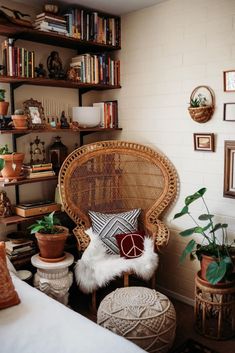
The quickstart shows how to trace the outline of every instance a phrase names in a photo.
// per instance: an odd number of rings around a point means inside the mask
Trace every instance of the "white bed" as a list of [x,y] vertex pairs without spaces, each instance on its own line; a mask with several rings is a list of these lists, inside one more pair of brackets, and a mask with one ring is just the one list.
[[141,353],[145,352],[137,346],[125,339],[101,327],[49,297],[38,290],[30,286],[12,274],[13,282],[21,300],[21,304],[6,309],[0,310],[0,352],[3,353],[113,353]]

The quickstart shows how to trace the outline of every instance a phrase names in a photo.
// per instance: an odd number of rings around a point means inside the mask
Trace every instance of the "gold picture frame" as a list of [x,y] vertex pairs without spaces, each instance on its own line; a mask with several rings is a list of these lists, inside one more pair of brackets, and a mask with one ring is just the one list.
[[235,141],[225,141],[224,148],[224,193],[223,191],[224,197],[228,197],[235,198]]
[[24,102],[23,103],[24,110],[26,115],[28,116],[29,122],[29,127],[35,129],[40,129],[45,128],[46,123],[44,114],[44,110],[42,106],[42,103],[35,100],[31,98],[32,99],[27,100]]
[[212,133],[194,133],[194,150],[197,151],[208,151],[213,152],[215,151],[214,134]]

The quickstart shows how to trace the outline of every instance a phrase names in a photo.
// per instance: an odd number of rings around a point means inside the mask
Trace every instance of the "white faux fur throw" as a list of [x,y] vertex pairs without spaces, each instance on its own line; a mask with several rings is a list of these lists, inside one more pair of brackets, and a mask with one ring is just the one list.
[[107,254],[105,248],[102,243],[97,234],[93,233],[91,228],[85,231],[89,236],[91,240],[89,245],[83,254],[82,258],[77,263],[75,267],[75,275],[76,281],[80,289],[85,293],[89,293],[99,288],[104,286],[109,282],[117,277],[121,276],[125,272],[131,272],[145,280],[149,280],[152,276],[158,265],[158,255],[155,253],[154,248],[153,239],[146,237],[144,240],[144,250],[142,256],[132,259],[126,259],[117,255],[111,255]]

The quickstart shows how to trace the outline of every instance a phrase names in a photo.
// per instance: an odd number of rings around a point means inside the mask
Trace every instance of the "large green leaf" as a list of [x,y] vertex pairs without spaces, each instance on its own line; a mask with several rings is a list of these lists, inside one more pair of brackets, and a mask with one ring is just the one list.
[[206,188],[201,188],[203,189],[200,189],[192,195],[187,196],[185,199],[185,205],[187,206],[196,200],[202,197],[206,191]]
[[225,224],[218,223],[218,225],[217,223],[211,231],[212,232],[214,232],[220,229],[227,228],[228,226],[229,225]]
[[0,159],[0,170],[2,170],[4,168],[5,164],[5,160],[1,158]]
[[189,236],[197,232],[197,229],[200,227],[192,227],[194,228],[187,229],[179,233],[180,235],[184,237]]
[[31,228],[31,234],[33,234],[45,228],[41,225],[37,225]]
[[202,221],[206,220],[210,220],[215,216],[211,214],[203,214],[199,216],[198,219]]
[[213,284],[215,284],[222,280],[226,273],[227,269],[226,260],[225,262],[223,258],[222,260],[218,262],[214,262],[210,263],[207,269],[206,273],[206,277],[209,282]]
[[186,206],[184,207],[183,208],[180,213],[175,214],[173,219],[179,218],[180,217],[188,213],[188,207]]
[[194,248],[196,243],[195,240],[192,239],[187,245],[183,251],[180,257],[180,262],[183,262],[188,254],[190,254]]

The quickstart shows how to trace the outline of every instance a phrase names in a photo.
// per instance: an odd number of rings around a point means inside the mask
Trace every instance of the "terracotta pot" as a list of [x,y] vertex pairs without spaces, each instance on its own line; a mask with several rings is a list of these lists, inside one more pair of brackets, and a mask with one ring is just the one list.
[[38,244],[40,252],[40,257],[44,259],[45,262],[48,258],[48,261],[55,259],[59,259],[63,256],[65,243],[68,236],[68,229],[64,227],[61,226],[57,227],[61,229],[61,233],[53,234],[43,234],[38,232],[35,234]]
[[25,115],[12,115],[12,118],[15,129],[27,129],[28,127],[28,117]]
[[[1,158],[5,160],[5,165],[3,169],[1,171],[2,177],[7,178],[16,178],[20,176],[22,166],[24,158],[25,153],[12,153],[14,154],[0,155],[0,159]],[[14,165],[16,165],[15,169],[14,166]]]
[[8,110],[9,102],[2,101],[4,102],[0,102],[0,115],[7,115]]
[[215,261],[215,258],[211,257],[213,256],[203,255],[202,253],[201,263],[200,261],[201,265],[201,271],[200,275],[203,280],[207,281],[206,276],[206,272],[209,265],[211,263]]

